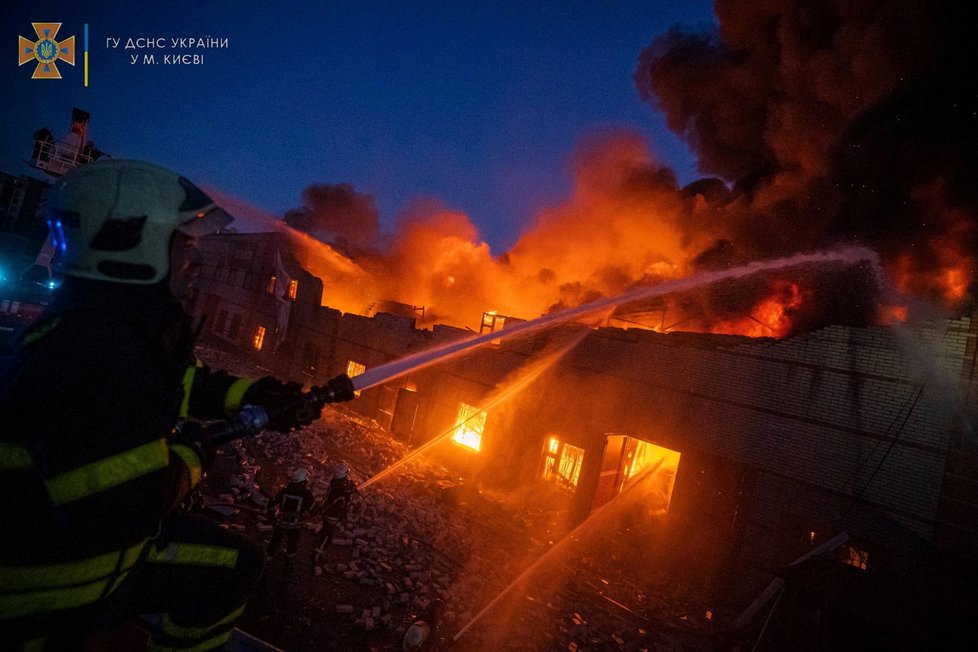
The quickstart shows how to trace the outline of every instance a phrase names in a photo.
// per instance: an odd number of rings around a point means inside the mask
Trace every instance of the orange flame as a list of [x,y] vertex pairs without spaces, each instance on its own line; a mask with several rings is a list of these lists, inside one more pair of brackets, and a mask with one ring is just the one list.
[[[440,323],[478,330],[484,312],[490,308],[501,314],[528,319],[634,288],[691,274],[701,267],[725,263],[720,243],[745,241],[739,235],[746,205],[730,199],[720,182],[683,189],[678,186],[674,174],[654,160],[640,136],[617,132],[586,142],[574,164],[572,193],[565,201],[539,211],[530,227],[504,256],[494,255],[467,214],[430,200],[417,201],[400,216],[397,233],[386,250],[360,254],[351,261],[323,244],[326,253],[300,255],[300,262],[324,280],[323,305],[367,315],[381,301],[393,301],[425,309],[419,327]],[[948,209],[940,183],[919,190],[917,198],[937,223],[931,241],[884,254],[884,266],[897,288],[909,294],[935,298],[947,306],[962,305],[968,297],[976,262],[967,249],[975,226],[960,210]],[[764,297],[754,301],[748,310],[690,309],[679,300],[664,299],[649,318],[622,319],[624,326],[698,331],[780,338],[789,335],[826,301],[817,288],[786,277],[771,284]],[[783,175],[779,186],[759,190],[755,204],[795,189]],[[879,320],[906,320],[908,309],[895,306],[881,311]],[[716,250],[721,257],[704,262],[702,254]],[[749,253],[749,247],[736,250],[741,257]]]
[[752,337],[770,337],[781,338],[790,333],[792,326],[792,316],[803,303],[804,294],[796,283],[781,280],[774,282],[773,293],[756,304],[747,316],[741,319],[716,322],[709,330],[714,333],[744,335]]
[[945,306],[959,307],[969,299],[969,290],[974,278],[977,260],[966,249],[966,243],[972,241],[976,223],[963,209],[950,207],[946,197],[946,189],[943,181],[938,180],[917,190],[914,197],[920,205],[928,208],[933,225],[934,233],[928,241],[912,243],[910,248],[892,257],[887,269],[896,287],[903,292],[937,299]]

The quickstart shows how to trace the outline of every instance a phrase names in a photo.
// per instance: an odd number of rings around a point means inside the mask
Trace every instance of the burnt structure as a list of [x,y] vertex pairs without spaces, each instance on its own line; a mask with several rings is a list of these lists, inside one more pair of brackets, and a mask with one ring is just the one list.
[[[658,468],[660,490],[645,514],[665,516],[668,534],[695,563],[690,579],[707,603],[727,606],[745,628],[767,605],[753,601],[774,578],[804,587],[791,599],[837,614],[834,622],[859,622],[858,632],[902,632],[932,617],[902,610],[948,568],[972,559],[978,539],[978,468],[973,417],[978,321],[965,317],[902,328],[833,326],[787,340],[611,328],[582,332],[585,327],[571,323],[548,333],[501,342],[367,390],[350,406],[414,445],[451,432],[451,457],[462,473],[508,487],[532,482],[563,496],[577,521],[627,489],[643,469]],[[468,333],[445,325],[419,331],[411,317],[380,312],[371,318],[328,309],[330,289],[298,265],[281,234],[230,234],[204,239],[205,265],[193,310],[207,319],[203,337],[250,353],[256,363],[286,377],[314,385],[342,372],[353,374]],[[491,397],[563,338],[577,334],[583,339],[534,381],[498,407],[481,411]],[[832,569],[832,597],[813,589],[813,576],[826,577],[825,563]]]

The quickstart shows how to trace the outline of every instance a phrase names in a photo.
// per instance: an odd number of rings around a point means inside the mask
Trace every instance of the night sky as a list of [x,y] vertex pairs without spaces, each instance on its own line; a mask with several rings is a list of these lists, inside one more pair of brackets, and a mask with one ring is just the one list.
[[[33,131],[46,125],[60,138],[68,129],[72,106],[91,112],[90,140],[112,156],[151,160],[278,216],[301,203],[302,190],[313,184],[347,184],[375,199],[382,227],[389,230],[398,214],[418,197],[434,197],[448,207],[466,213],[495,253],[507,251],[537,211],[566,199],[571,187],[570,162],[582,139],[604,130],[625,128],[639,135],[684,184],[698,177],[690,150],[665,128],[665,117],[640,99],[633,77],[641,50],[679,22],[698,29],[716,22],[709,1],[518,3],[492,2],[164,2],[17,2],[5,8],[2,36],[10,54],[0,73],[5,100],[0,111],[0,169],[17,174],[26,172]],[[75,67],[59,63],[63,80],[31,80],[32,62],[18,68],[13,52],[19,34],[34,40],[31,22],[63,22],[58,40],[75,34],[78,52]],[[172,48],[171,38],[227,38],[227,49]],[[166,38],[166,48],[125,49],[127,38]],[[163,55],[203,54],[203,64],[163,65]],[[83,87],[83,24],[89,24],[89,87]],[[142,63],[145,54],[156,54],[156,65]],[[121,39],[117,48],[106,47],[106,38]]]

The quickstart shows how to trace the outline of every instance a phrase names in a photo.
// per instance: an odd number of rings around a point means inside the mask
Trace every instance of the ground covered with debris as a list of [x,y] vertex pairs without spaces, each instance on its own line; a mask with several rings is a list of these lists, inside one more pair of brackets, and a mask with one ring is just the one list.
[[[565,537],[564,513],[537,491],[507,494],[480,488],[438,463],[437,457],[424,453],[359,492],[361,498],[317,561],[312,547],[319,519],[312,519],[301,533],[296,560],[287,559],[283,545],[269,562],[259,588],[239,627],[289,652],[318,652],[326,650],[400,650],[405,629],[418,617],[432,625],[432,635],[424,650],[717,650],[705,610],[683,597],[683,586],[645,567],[636,572],[636,550],[649,543],[631,536],[629,545],[620,545],[621,524],[585,524]],[[206,515],[260,544],[269,539],[273,527],[264,515],[267,499],[286,483],[293,468],[301,466],[310,470],[310,488],[317,499],[326,492],[333,467],[341,460],[350,465],[352,478],[361,484],[410,454],[412,449],[345,406],[328,406],[321,420],[295,435],[269,433],[225,446],[203,484]],[[230,354],[205,349],[200,356],[213,367],[251,376],[267,373]]]

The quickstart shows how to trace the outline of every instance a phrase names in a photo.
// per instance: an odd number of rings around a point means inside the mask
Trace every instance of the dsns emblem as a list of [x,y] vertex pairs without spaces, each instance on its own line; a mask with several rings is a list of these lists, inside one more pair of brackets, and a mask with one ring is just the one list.
[[75,66],[75,37],[71,36],[59,42],[56,38],[62,23],[36,23],[31,23],[37,36],[36,42],[19,35],[19,66],[36,59],[37,65],[32,75],[32,79],[60,79],[61,75],[57,66],[58,60],[70,65]]

